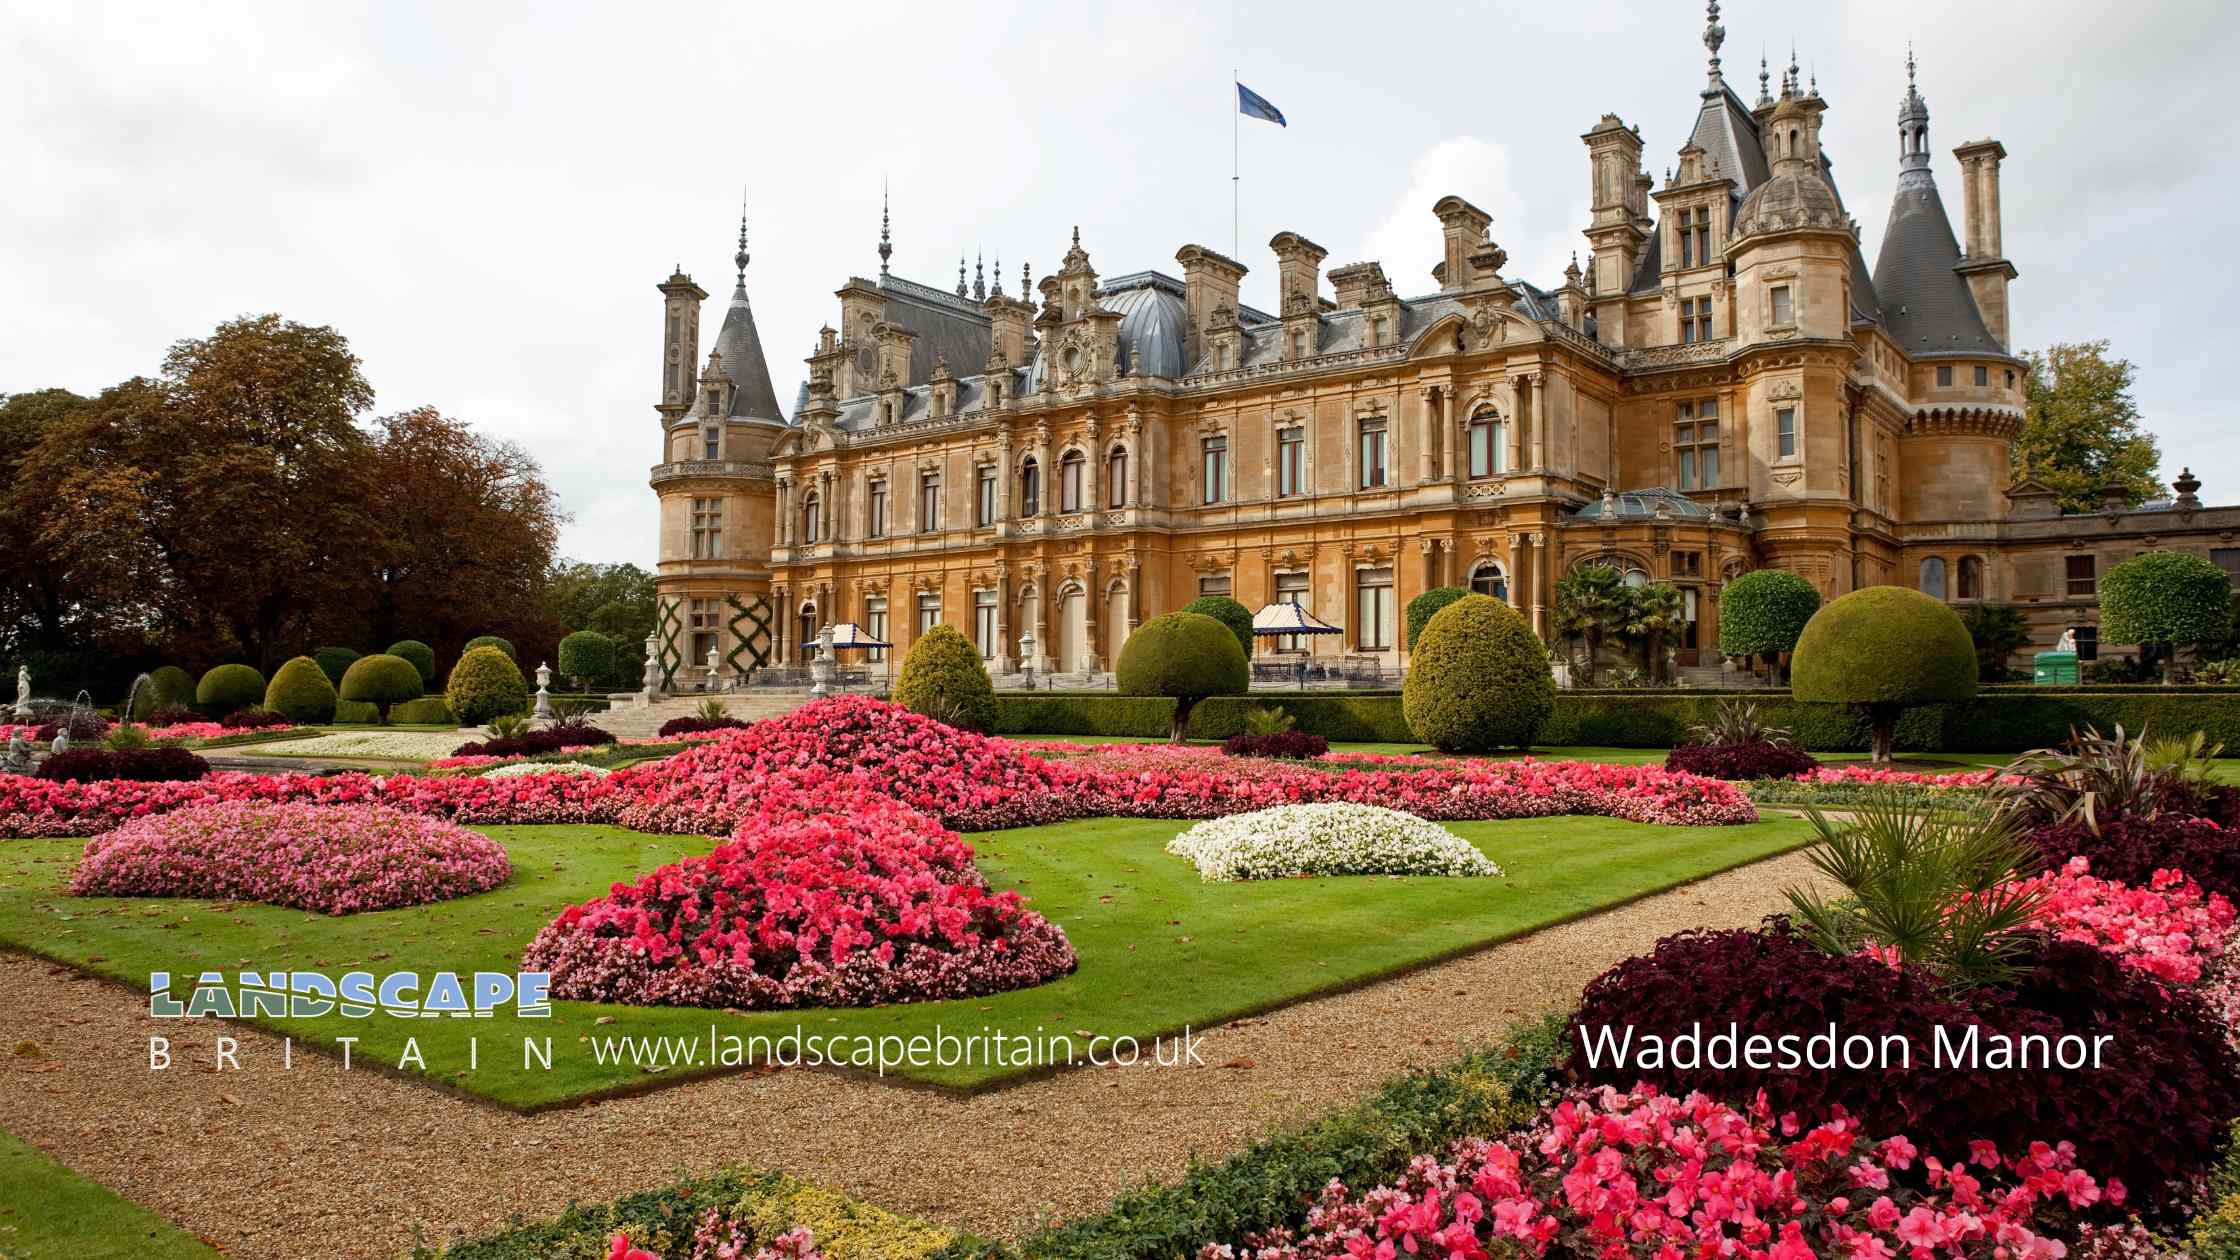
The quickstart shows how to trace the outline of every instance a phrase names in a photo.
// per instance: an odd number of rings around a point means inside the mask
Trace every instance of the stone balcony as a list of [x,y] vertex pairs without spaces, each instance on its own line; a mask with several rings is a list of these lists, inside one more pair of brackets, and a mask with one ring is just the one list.
[[770,463],[724,460],[688,460],[653,465],[650,471],[649,484],[657,488],[668,482],[692,478],[735,477],[769,480],[775,475]]

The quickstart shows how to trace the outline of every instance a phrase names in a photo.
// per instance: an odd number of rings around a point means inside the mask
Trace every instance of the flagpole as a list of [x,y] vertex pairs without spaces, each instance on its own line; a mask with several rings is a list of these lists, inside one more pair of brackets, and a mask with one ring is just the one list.
[[1233,67],[1230,115],[1232,119],[1233,157],[1232,186],[1232,258],[1241,254],[1240,201],[1240,179],[1241,173],[1239,132],[1241,125],[1241,104],[1239,99],[1237,70]]

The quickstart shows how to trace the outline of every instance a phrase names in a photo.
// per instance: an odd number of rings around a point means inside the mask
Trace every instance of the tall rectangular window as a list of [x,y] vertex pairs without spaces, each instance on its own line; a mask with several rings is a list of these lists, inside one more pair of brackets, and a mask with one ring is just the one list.
[[1228,443],[1225,434],[1203,439],[1202,454],[1203,502],[1210,505],[1225,502],[1228,476]]
[[1695,262],[1692,231],[1695,212],[1691,209],[1682,209],[1679,213],[1679,220],[1677,228],[1679,251],[1679,265],[1684,268],[1693,266]]
[[711,497],[691,499],[690,552],[692,559],[720,559],[722,554],[722,529],[723,499]]
[[1468,475],[1473,478],[1491,477],[1507,471],[1506,423],[1492,412],[1482,412],[1473,418],[1468,427]]
[[928,593],[917,596],[917,634],[921,636],[941,624],[941,600],[939,594]]
[[1937,387],[1948,388],[1952,386],[1953,382],[1952,368],[1948,365],[1937,366],[1935,375]]
[[721,429],[712,427],[704,430],[703,459],[711,461],[721,460]]
[[991,465],[984,465],[979,468],[976,480],[976,527],[987,528],[995,524],[996,514],[997,488],[996,469]]
[[1988,367],[1979,365],[1974,368],[1974,384],[1979,388],[1988,387],[1989,381]]
[[1698,265],[1706,265],[1712,262],[1712,255],[1710,239],[1711,206],[1699,207],[1694,219],[1695,255]]
[[1061,512],[1071,513],[1081,511],[1084,503],[1083,495],[1085,458],[1077,451],[1068,453],[1060,462],[1061,482]]
[[982,589],[974,591],[974,639],[978,652],[983,659],[992,659],[1000,653],[1001,647],[997,632],[997,603],[995,590]]
[[1797,449],[1796,412],[1794,407],[1781,407],[1776,410],[1777,449],[1779,458],[1790,458],[1796,456]]
[[1392,568],[1363,569],[1357,572],[1356,645],[1361,651],[1383,651],[1392,648],[1395,610],[1395,594]]
[[1679,403],[1678,417],[1673,440],[1678,486],[1682,490],[1715,488],[1720,484],[1718,407],[1716,398]]
[[1385,487],[1388,483],[1387,452],[1387,425],[1383,417],[1369,417],[1360,420],[1359,428],[1360,486],[1365,489]]
[[721,601],[714,598],[694,598],[688,604],[691,658],[683,663],[684,667],[700,671],[703,677],[708,655],[717,648]]
[[[869,639],[883,642],[887,640],[888,624],[888,605],[885,596],[872,596],[865,599],[864,630]],[[867,649],[867,659],[875,664],[887,660],[887,649],[874,647]]]
[[[1299,572],[1276,573],[1274,583],[1274,602],[1294,604],[1304,610],[1311,611],[1310,574]],[[1305,649],[1307,636],[1299,635],[1278,636],[1276,647],[1284,651],[1300,651]]]
[[940,478],[938,474],[929,473],[921,475],[920,498],[920,515],[918,524],[920,532],[932,532],[940,530]]
[[1776,285],[1770,291],[1770,323],[1776,327],[1786,326],[1794,323],[1793,301],[1790,285]]
[[888,530],[888,488],[886,480],[870,482],[868,501],[868,536],[874,538],[886,537]]
[[2096,592],[2096,557],[2092,555],[2074,555],[2066,557],[2065,563],[2067,595],[2072,598],[2092,597]]
[[1713,336],[1711,299],[1707,296],[1693,299],[1683,298],[1680,304],[1680,323],[1681,339],[1684,344],[1711,340]]
[[1304,466],[1306,442],[1303,427],[1294,426],[1278,430],[1277,436],[1277,457],[1278,495],[1284,497],[1296,496],[1306,493]]

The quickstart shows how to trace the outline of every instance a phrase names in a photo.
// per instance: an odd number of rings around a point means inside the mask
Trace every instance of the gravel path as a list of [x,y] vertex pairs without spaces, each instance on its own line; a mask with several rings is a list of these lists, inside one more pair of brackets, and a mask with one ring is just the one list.
[[141,997],[42,960],[0,953],[0,1046],[15,1049],[0,1065],[7,1103],[0,1125],[240,1258],[391,1259],[420,1237],[435,1242],[557,1213],[572,1199],[596,1202],[730,1162],[777,1167],[892,1209],[984,1233],[1014,1236],[1041,1214],[1088,1213],[1131,1182],[1177,1175],[1192,1154],[1218,1160],[1258,1135],[1356,1097],[1399,1070],[1444,1062],[1518,1018],[1561,1008],[1608,965],[1683,927],[1750,925],[1781,904],[1780,888],[1812,877],[1806,857],[1794,852],[1403,977],[1222,1028],[1203,1041],[1204,1069],[1082,1069],[992,1093],[963,1097],[805,1071],[730,1076],[527,1118],[302,1052],[281,1072],[279,1038],[237,1027],[245,1071],[219,1073],[208,1066],[208,1036],[194,1041],[201,1064],[147,1071],[146,1036],[160,1032],[187,1050],[179,1023],[147,1020]]

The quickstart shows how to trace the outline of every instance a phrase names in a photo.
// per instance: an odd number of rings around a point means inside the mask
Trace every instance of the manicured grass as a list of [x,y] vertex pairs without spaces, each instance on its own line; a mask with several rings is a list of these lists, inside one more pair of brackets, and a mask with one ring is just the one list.
[[[972,836],[992,885],[1018,889],[1066,930],[1083,960],[1079,972],[1045,986],[974,1000],[858,1009],[744,1013],[557,1003],[552,1019],[407,1020],[392,1017],[259,1020],[306,1042],[356,1036],[355,1064],[398,1069],[413,1037],[428,1076],[513,1106],[533,1107],[679,1078],[679,1068],[652,1075],[633,1062],[599,1063],[597,1051],[619,1034],[693,1039],[704,1057],[710,1028],[745,1036],[959,1034],[1139,1036],[1209,1026],[1494,942],[1809,842],[1809,826],[1788,816],[1745,826],[1684,828],[1570,817],[1452,825],[1509,871],[1506,879],[1352,878],[1205,885],[1188,863],[1161,850],[1186,823],[1108,818]],[[516,874],[500,890],[436,905],[335,918],[266,906],[163,899],[70,898],[61,892],[81,846],[73,840],[0,842],[0,940],[145,989],[150,971],[169,971],[178,997],[201,970],[514,971],[521,947],[561,908],[604,891],[609,883],[713,842],[583,826],[485,828],[510,850]],[[947,1086],[979,1086],[1030,1075],[1039,1067],[982,1062],[966,1066],[908,1066],[895,1074]],[[188,1066],[209,1061],[216,1026],[181,1023],[173,1049]],[[552,1040],[552,1069],[523,1068],[522,1037]],[[468,1072],[470,1038],[479,1040],[479,1068]]]
[[217,1260],[219,1253],[172,1225],[58,1163],[11,1134],[0,1132],[0,1258],[7,1260]]

